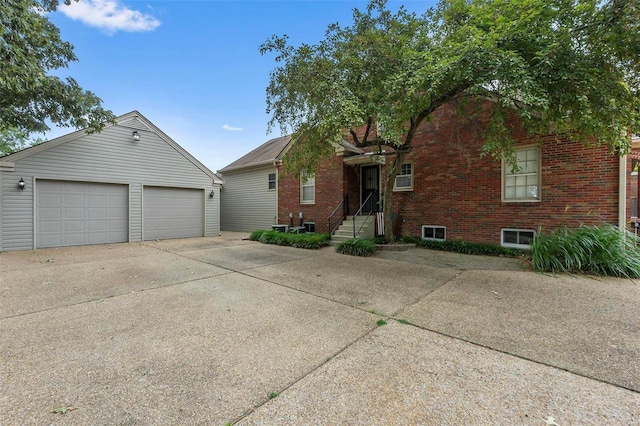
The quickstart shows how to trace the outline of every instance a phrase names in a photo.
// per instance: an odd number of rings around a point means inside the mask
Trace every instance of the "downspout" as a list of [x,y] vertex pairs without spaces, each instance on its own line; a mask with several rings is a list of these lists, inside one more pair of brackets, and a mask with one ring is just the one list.
[[627,181],[626,177],[627,173],[627,156],[625,155],[619,157],[619,192],[618,196],[619,200],[618,219],[618,226],[620,230],[626,230],[626,214],[627,196],[626,185]]
[[275,205],[275,215],[273,224],[278,224],[279,222],[279,218],[278,220],[279,214],[279,174],[278,161],[274,161],[273,164],[275,168],[276,174],[276,179],[275,198],[276,196]]

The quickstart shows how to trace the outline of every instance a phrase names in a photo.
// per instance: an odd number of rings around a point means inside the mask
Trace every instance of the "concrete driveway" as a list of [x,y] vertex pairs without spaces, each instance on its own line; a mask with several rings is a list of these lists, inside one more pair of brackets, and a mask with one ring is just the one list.
[[540,275],[529,272],[518,260],[461,255],[421,250],[379,253],[371,259],[337,255],[332,248],[315,251],[263,245],[243,240],[241,234],[226,234],[221,237],[0,253],[0,425],[92,425],[359,424],[374,425],[407,424],[640,425],[640,286],[632,280]]

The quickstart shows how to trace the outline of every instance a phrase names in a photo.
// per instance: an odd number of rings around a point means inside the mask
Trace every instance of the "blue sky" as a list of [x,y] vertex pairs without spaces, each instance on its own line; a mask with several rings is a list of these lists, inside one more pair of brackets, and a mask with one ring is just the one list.
[[[74,45],[79,61],[71,64],[68,69],[56,71],[56,75],[74,77],[84,89],[94,92],[104,100],[104,106],[119,116],[136,109],[213,171],[218,170],[273,137],[281,136],[278,128],[268,134],[265,94],[270,72],[276,65],[272,55],[260,56],[259,45],[275,34],[289,36],[292,44],[315,43],[323,39],[327,25],[337,22],[344,26],[350,25],[353,8],[365,9],[367,2],[358,0],[292,1],[218,1],[214,0],[187,1],[81,0],[48,15],[61,32],[62,39]],[[391,0],[388,7],[395,9],[403,3],[410,10],[421,13],[434,4],[433,0],[404,2]],[[52,138],[68,133],[71,129],[53,129],[45,137]]]

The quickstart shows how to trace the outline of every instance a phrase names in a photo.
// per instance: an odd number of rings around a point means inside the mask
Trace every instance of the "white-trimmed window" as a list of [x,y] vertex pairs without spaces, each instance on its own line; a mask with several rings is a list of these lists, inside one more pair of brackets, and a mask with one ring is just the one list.
[[301,204],[311,204],[315,203],[315,175],[311,175],[301,174]]
[[402,163],[400,171],[396,177],[394,185],[394,190],[402,191],[411,190],[413,189],[413,170],[412,163]]
[[268,176],[268,190],[275,190],[276,188],[276,174],[274,173],[269,173]]
[[422,225],[422,239],[431,240],[446,240],[446,227],[442,226]]
[[507,247],[515,248],[530,249],[536,234],[534,230],[520,229],[514,229],[506,228],[501,230],[501,245]]
[[517,161],[515,166],[504,160],[502,165],[503,175],[503,192],[502,197],[503,201],[540,201],[540,151],[539,147],[528,147],[515,150]]

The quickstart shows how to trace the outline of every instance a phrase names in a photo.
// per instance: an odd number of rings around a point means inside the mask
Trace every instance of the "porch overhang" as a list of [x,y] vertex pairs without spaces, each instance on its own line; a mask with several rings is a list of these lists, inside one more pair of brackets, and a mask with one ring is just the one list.
[[344,157],[343,162],[348,165],[383,165],[387,162],[383,155],[377,155],[373,153],[363,153],[363,154]]

